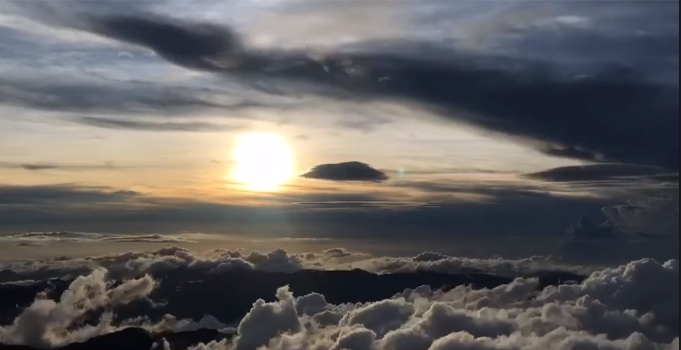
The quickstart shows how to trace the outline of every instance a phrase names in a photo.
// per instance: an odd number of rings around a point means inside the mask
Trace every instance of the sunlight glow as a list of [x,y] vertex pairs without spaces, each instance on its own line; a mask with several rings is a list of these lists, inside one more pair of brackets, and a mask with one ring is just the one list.
[[284,138],[274,133],[251,133],[240,136],[233,151],[233,156],[236,166],[232,175],[234,180],[245,185],[248,189],[258,191],[274,191],[281,185],[287,182],[294,174],[294,166],[293,151]]

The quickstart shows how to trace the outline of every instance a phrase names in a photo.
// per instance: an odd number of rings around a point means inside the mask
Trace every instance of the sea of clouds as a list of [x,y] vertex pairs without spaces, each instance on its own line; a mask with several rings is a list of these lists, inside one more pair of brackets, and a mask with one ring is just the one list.
[[329,305],[323,295],[311,294],[296,298],[287,287],[280,288],[277,294],[279,301],[272,303],[256,302],[238,326],[238,335],[230,344],[226,341],[198,345],[193,349],[234,350],[273,349],[348,350],[490,350],[495,349],[580,350],[585,349],[631,350],[678,349],[678,261],[670,261],[662,264],[652,260],[639,260],[621,267],[597,271],[581,284],[550,287],[537,292],[537,280],[518,278],[510,284],[491,289],[476,291],[466,287],[459,287],[446,293],[424,289],[409,290],[391,299],[373,303],[349,305]]
[[[679,349],[679,269],[677,260],[661,262],[646,258],[617,267],[599,268],[561,265],[549,258],[538,257],[520,260],[458,258],[432,253],[424,253],[414,257],[374,257],[338,249],[306,254],[291,254],[281,249],[266,253],[217,250],[200,254],[181,248],[166,248],[156,252],[130,253],[87,258],[5,264],[2,269],[15,271],[18,275],[38,278],[55,277],[70,273],[78,275],[57,301],[38,296],[11,324],[0,326],[0,342],[50,348],[81,341],[130,326],[142,327],[151,330],[185,330],[208,328],[236,331],[237,335],[227,340],[193,346],[194,350],[432,350],[656,350]],[[287,286],[281,286],[273,303],[258,299],[239,323],[226,325],[208,314],[202,320],[176,319],[171,314],[159,322],[152,322],[143,317],[114,324],[114,307],[148,297],[160,282],[155,276],[174,268],[197,268],[215,275],[235,269],[257,269],[267,271],[292,272],[309,268],[324,269],[341,267],[352,268],[360,267],[377,273],[410,272],[422,270],[455,273],[471,270],[516,277],[511,283],[491,289],[473,289],[465,285],[446,292],[423,287],[405,291],[383,301],[334,305],[327,302],[322,294],[297,295]],[[583,282],[541,288],[537,278],[529,277],[533,272],[559,270],[590,274]],[[92,310],[106,310],[96,323],[77,322]],[[371,286],[349,285],[345,288],[367,288]],[[114,284],[113,278],[123,281]]]

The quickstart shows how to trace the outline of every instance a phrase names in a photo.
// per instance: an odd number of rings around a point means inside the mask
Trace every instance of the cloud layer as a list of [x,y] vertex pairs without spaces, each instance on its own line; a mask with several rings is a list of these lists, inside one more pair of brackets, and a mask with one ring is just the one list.
[[[510,56],[492,52],[466,52],[431,43],[363,43],[355,52],[331,51],[317,57],[305,52],[250,49],[231,28],[208,23],[170,18],[155,14],[91,14],[85,13],[56,20],[63,25],[149,49],[176,65],[230,76],[248,84],[264,79],[292,94],[303,92],[354,100],[397,99],[425,105],[446,117],[470,123],[482,128],[532,140],[540,150],[552,155],[573,157],[590,160],[609,159],[633,163],[647,163],[678,169],[678,99],[678,83],[662,83],[648,77],[646,69],[639,66],[630,67],[596,55],[590,69],[571,71],[556,62],[545,64],[523,56]],[[592,34],[577,26],[564,26],[557,32],[540,25],[517,31],[523,39],[515,43],[516,48],[559,40],[565,47],[580,46],[596,50],[619,45],[624,42],[654,50],[651,55],[671,55],[674,47],[678,48],[678,18],[675,31],[672,25],[659,30],[647,38],[626,33],[618,26],[618,38]],[[646,9],[649,13],[662,15],[676,4],[649,3]],[[379,46],[380,50],[366,50]]]
[[[571,350],[586,349],[629,350],[670,350],[678,348],[679,317],[678,260],[672,260],[662,263],[649,259],[641,259],[618,267],[597,269],[582,281],[559,285],[542,286],[538,278],[516,278],[498,286],[478,289],[463,284],[445,292],[425,286],[408,289],[380,301],[333,304],[321,293],[294,294],[296,290],[284,285],[276,291],[276,299],[256,300],[250,309],[235,326],[236,337],[192,346],[193,350],[279,350],[288,349],[311,350],[442,350],[446,349],[507,350]],[[137,299],[150,297],[159,284],[147,276],[110,285],[106,282],[107,270],[97,267],[91,273],[75,279],[56,301],[39,298],[18,316],[11,325],[0,326],[0,341],[7,343],[41,346],[55,346],[111,332],[120,328],[122,324],[112,323],[112,315],[105,312],[95,325],[73,326],[86,312],[128,304]],[[150,330],[169,329],[184,331],[191,329],[225,327],[221,320],[208,316],[193,323],[168,316],[156,324],[145,318],[125,320],[122,325],[136,325]],[[346,252],[335,250],[323,253],[343,257]],[[430,252],[420,259],[431,260],[438,257]],[[344,286],[349,291],[367,286]],[[175,250],[176,256],[183,256],[186,252]],[[171,278],[162,283],[173,283]]]
[[192,243],[196,242],[184,235],[163,235],[159,234],[139,235],[126,235],[106,234],[82,232],[30,232],[21,234],[13,235],[0,236],[0,242],[12,243],[21,245],[42,244],[46,244],[54,242],[75,242],[86,243],[90,242],[119,243],[129,243],[133,242],[142,243]]
[[427,290],[409,290],[391,299],[369,304],[347,305],[330,305],[319,295],[312,294],[295,298],[286,286],[277,291],[278,301],[273,303],[258,301],[240,323],[237,336],[232,344],[227,342],[199,345],[193,349],[217,349],[254,350],[262,346],[266,349],[433,350],[458,349],[525,349],[530,350],[623,349],[671,349],[678,344],[678,286],[673,285],[678,276],[678,260],[663,264],[650,260],[641,260],[616,268],[597,271],[581,284],[547,288],[535,293],[536,280],[518,279],[507,285],[493,289],[476,291],[461,286],[447,293]]
[[575,273],[590,273],[595,268],[585,266],[571,265],[549,257],[537,256],[518,260],[500,258],[482,259],[449,256],[432,252],[425,252],[413,257],[377,257],[340,248],[329,249],[318,253],[303,253],[295,254],[279,249],[268,252],[251,252],[219,249],[202,253],[198,253],[185,248],[171,247],[152,252],[132,252],[82,258],[70,258],[64,257],[52,260],[19,262],[0,264],[0,270],[9,270],[20,272],[24,279],[42,280],[48,278],[58,278],[65,275],[86,273],[96,268],[106,268],[109,274],[117,278],[138,276],[147,273],[152,275],[174,270],[192,269],[199,274],[218,274],[222,271],[247,270],[254,270],[291,273],[305,269],[328,270],[349,270],[358,269],[379,274],[402,273],[414,273],[420,271],[428,271],[442,273],[487,273],[505,277],[524,276],[528,277],[537,276],[546,271],[559,271]]

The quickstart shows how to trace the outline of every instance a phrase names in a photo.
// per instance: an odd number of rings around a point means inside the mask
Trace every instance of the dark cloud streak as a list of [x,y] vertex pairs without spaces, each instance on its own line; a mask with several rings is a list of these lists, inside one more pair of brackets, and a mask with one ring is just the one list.
[[0,185],[0,206],[7,205],[55,205],[59,206],[69,204],[87,204],[104,203],[121,202],[141,196],[142,194],[137,192],[122,190],[116,191],[105,188],[85,187],[76,187],[68,185],[21,186]]
[[228,61],[211,60],[234,56],[242,50],[239,36],[227,27],[205,23],[195,23],[178,21],[173,22],[151,16],[96,16],[87,19],[86,24],[93,32],[119,40],[151,48],[156,52],[171,61],[181,65],[203,70],[212,70],[220,66],[230,65]]
[[29,163],[7,162],[0,162],[0,168],[9,169],[19,169],[29,171],[45,171],[50,170],[73,171],[81,171],[102,170],[104,169],[109,170],[120,169],[121,167],[110,164],[69,164],[47,163]]
[[556,182],[596,181],[603,180],[612,180],[617,178],[634,177],[642,177],[654,179],[658,176],[667,175],[672,175],[663,168],[650,166],[621,164],[592,164],[594,165],[574,166],[560,167],[525,175],[527,178]]
[[73,118],[76,122],[91,126],[108,129],[119,129],[143,131],[157,131],[180,132],[220,132],[226,130],[241,130],[246,126],[235,125],[233,126],[229,125],[205,122],[150,122],[138,120],[135,121],[109,118],[81,116]]

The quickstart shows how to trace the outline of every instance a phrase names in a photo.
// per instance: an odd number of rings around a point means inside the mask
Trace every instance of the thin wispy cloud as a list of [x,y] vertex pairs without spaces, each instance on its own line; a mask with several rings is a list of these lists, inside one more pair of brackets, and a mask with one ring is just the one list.
[[81,116],[73,118],[75,122],[106,129],[117,129],[143,131],[194,132],[221,132],[227,130],[233,131],[246,129],[247,127],[243,125],[229,125],[217,123],[199,122],[163,122],[132,120],[124,120],[111,118],[93,117]]
[[51,170],[70,171],[80,171],[103,170],[109,170],[122,169],[126,167],[117,166],[111,163],[99,164],[71,164],[49,163],[27,163],[5,162],[0,162],[0,168],[9,169],[17,169],[29,171],[47,171]]

